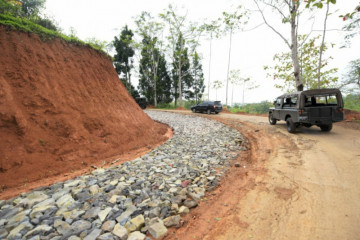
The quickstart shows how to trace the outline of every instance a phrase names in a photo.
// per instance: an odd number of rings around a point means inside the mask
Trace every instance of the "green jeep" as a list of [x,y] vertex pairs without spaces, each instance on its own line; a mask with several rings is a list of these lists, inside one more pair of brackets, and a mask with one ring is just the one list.
[[332,123],[344,120],[344,105],[341,92],[337,89],[315,89],[313,90],[309,90],[292,93],[284,94],[278,97],[274,102],[275,107],[269,109],[269,122],[271,125],[275,125],[277,121],[282,120],[286,121],[287,131],[291,133],[296,132],[296,128],[303,126],[308,127],[308,128],[314,125],[320,127],[321,131],[329,132],[332,128]]

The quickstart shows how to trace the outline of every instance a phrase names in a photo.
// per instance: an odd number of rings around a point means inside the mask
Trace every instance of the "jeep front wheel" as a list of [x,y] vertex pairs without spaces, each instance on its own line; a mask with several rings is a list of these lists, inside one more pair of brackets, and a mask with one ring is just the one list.
[[211,114],[211,110],[207,110],[207,114]]
[[269,122],[271,125],[275,125],[277,122],[277,121],[274,117],[273,119],[272,113],[269,113],[268,120],[269,118]]
[[193,113],[196,113],[196,109],[194,107],[192,110]]
[[286,120],[287,131],[290,133],[295,133],[296,129],[296,127],[294,123],[291,118],[292,117],[288,117]]

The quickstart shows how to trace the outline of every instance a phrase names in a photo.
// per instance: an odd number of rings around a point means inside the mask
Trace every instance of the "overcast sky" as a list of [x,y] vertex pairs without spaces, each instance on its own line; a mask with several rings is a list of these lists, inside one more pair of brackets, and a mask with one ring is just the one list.
[[[53,17],[65,33],[69,33],[71,27],[75,29],[77,36],[83,40],[94,37],[100,40],[110,42],[120,34],[122,28],[126,25],[135,30],[134,18],[144,11],[149,11],[154,17],[165,10],[170,3],[181,8],[187,9],[189,20],[201,22],[205,19],[215,19],[221,16],[223,11],[230,11],[240,3],[250,10],[256,10],[252,0],[239,1],[229,0],[178,0],[174,1],[162,0],[133,0],[129,1],[115,0],[47,0],[45,13]],[[272,100],[282,92],[275,88],[273,79],[268,77],[263,69],[265,65],[272,66],[274,54],[289,51],[283,40],[265,25],[258,26],[262,23],[261,17],[255,12],[251,12],[249,24],[245,26],[246,31],[258,27],[250,31],[237,32],[233,37],[230,69],[240,69],[244,77],[249,77],[260,86],[257,90],[247,91],[245,95],[245,102],[259,102],[265,100]],[[340,48],[344,43],[344,34],[341,30],[344,23],[338,16],[353,10],[357,2],[353,0],[342,0],[331,6],[329,11],[333,13],[328,20],[328,31],[326,35],[326,42],[335,43],[335,47],[327,51],[325,57],[330,55],[335,59],[331,61],[331,67],[339,67],[339,77],[346,73],[346,67],[350,61],[360,57],[360,37],[353,38],[351,48]],[[223,36],[222,38],[214,41],[212,45],[211,82],[217,80],[226,81],[229,43],[229,36]],[[209,40],[202,39],[199,51],[203,57],[202,61],[206,85],[209,78]],[[321,33],[325,11],[317,11],[313,28],[312,37]],[[269,14],[269,19],[285,36],[289,36],[290,28],[284,24],[274,15]],[[304,18],[300,23],[300,34],[309,34],[313,21],[308,21]],[[242,102],[242,92],[241,87],[235,87],[233,102]],[[225,103],[225,87],[217,92],[218,99]],[[210,89],[210,99],[215,100],[215,90]],[[231,104],[231,85],[229,91],[228,103]],[[135,72],[133,79],[137,78]]]

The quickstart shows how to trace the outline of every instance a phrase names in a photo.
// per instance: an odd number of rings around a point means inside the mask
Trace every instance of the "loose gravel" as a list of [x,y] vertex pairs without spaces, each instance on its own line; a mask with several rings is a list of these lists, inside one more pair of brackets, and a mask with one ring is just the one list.
[[174,136],[164,144],[138,159],[105,169],[99,168],[90,174],[79,177],[47,187],[40,188],[7,201],[0,199],[0,239],[74,239],[131,239],[145,239],[148,232],[154,239],[163,236],[167,231],[167,227],[181,226],[181,217],[189,212],[189,209],[196,207],[206,191],[210,191],[216,187],[230,165],[231,160],[235,159],[242,149],[241,144],[243,138],[241,134],[235,130],[218,122],[200,117],[155,111],[147,111],[148,115],[153,119],[169,125],[174,131]]

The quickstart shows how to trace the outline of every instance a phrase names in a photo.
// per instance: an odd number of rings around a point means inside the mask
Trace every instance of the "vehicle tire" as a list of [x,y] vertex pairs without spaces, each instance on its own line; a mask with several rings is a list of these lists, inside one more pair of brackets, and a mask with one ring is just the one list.
[[320,127],[321,131],[326,132],[330,132],[332,128],[333,124],[332,123],[330,124],[324,125],[320,125]]
[[207,114],[211,114],[211,110],[207,110]]
[[278,121],[274,118],[273,117],[271,113],[270,112],[268,117],[270,125],[275,125],[277,122]]
[[294,123],[291,118],[292,117],[288,117],[286,120],[287,131],[290,133],[295,133],[296,129],[296,127]]
[[192,110],[193,113],[196,113],[196,109],[194,107]]

